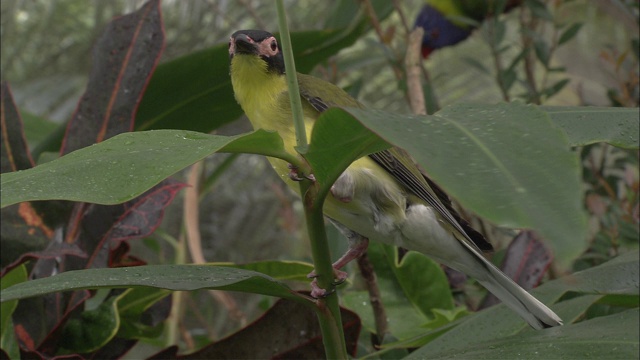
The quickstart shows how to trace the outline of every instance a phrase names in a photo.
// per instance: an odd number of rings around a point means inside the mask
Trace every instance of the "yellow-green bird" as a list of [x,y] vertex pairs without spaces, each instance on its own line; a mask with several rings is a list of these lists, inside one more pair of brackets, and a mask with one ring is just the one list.
[[[421,172],[408,154],[396,147],[358,159],[352,163],[333,185],[324,205],[324,213],[349,239],[350,247],[348,252],[333,265],[337,270],[364,252],[370,239],[420,252],[450,267],[472,276],[518,314],[535,329],[562,325],[562,320],[551,310],[519,286],[483,257],[482,250],[491,250],[491,245],[454,211],[446,194]],[[235,96],[254,128],[277,131],[282,138],[287,150],[296,155],[296,141],[282,51],[275,37],[269,32],[258,30],[241,30],[232,34],[229,41],[230,73]],[[307,134],[309,138],[315,121],[323,111],[333,106],[362,107],[360,103],[335,85],[311,76],[297,73]],[[299,189],[290,177],[291,167],[282,159],[268,158],[274,169],[295,190]],[[321,296],[325,290],[314,287],[312,295]],[[344,273],[337,271],[337,277],[345,277]]]

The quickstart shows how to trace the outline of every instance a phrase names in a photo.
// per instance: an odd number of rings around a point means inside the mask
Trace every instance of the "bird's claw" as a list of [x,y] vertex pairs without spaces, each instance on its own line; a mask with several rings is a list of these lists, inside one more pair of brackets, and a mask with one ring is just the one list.
[[348,276],[346,272],[333,268],[334,279],[331,284],[331,289],[321,289],[317,282],[318,275],[313,271],[307,275],[307,278],[314,279],[311,283],[311,296],[317,299],[326,297],[332,294],[336,291],[335,287],[345,282]]
[[291,164],[288,164],[288,168],[290,169],[289,176],[290,179],[294,181],[298,181],[309,180],[313,182],[316,182],[315,176],[312,174],[303,174],[301,177],[298,172],[298,167],[295,166]]

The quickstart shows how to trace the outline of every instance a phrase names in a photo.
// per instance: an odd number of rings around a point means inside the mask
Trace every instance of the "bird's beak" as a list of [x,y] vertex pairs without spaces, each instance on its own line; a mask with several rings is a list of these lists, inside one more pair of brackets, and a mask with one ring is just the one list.
[[231,38],[230,45],[230,55],[237,54],[257,54],[257,47],[255,41],[248,36],[244,34],[237,34]]

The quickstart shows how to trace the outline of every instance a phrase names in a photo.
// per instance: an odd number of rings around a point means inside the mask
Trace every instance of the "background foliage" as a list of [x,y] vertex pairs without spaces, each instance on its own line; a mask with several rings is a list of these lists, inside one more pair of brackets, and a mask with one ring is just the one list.
[[[438,106],[472,101],[486,103],[517,99],[548,105],[638,106],[637,4],[628,1],[538,1],[483,23],[465,43],[433,53],[425,63]],[[122,241],[117,264],[130,265],[143,263],[228,262],[239,264],[262,260],[310,260],[300,215],[301,205],[274,176],[261,156],[218,154],[180,176],[199,192],[190,198],[174,181],[160,186],[167,193],[157,218],[160,229],[139,234],[142,241]],[[26,139],[37,163],[45,163],[58,156],[63,133],[61,124],[71,119],[100,53],[88,56],[112,17],[141,9],[143,1],[65,1],[2,1],[2,79],[10,82],[14,100],[23,118]],[[275,7],[269,2],[249,1],[162,1],[166,45],[136,115],[136,129],[177,128],[236,135],[249,129],[246,121],[229,122],[241,115],[225,76],[228,63],[225,46],[230,33],[239,28],[276,29]],[[289,2],[288,9],[291,31],[338,29],[293,35],[298,69],[337,83],[370,107],[398,114],[409,114],[401,68],[405,44],[403,21],[411,23],[423,3],[419,1],[400,1],[398,7],[377,6],[379,24],[369,18],[363,25],[353,24],[355,1],[332,2]],[[135,359],[152,353],[175,343],[187,354],[244,327],[273,304],[274,299],[255,295],[203,291],[173,295],[173,303],[157,301],[168,294],[163,291],[109,293],[100,289],[90,300],[85,292],[81,301],[67,298],[68,304],[87,304],[64,315],[73,318],[60,337],[77,338],[74,332],[96,333],[90,323],[106,324],[109,319],[119,320],[103,327],[95,344],[63,344],[73,352],[92,353],[117,333],[121,342],[109,342],[110,349],[128,349],[138,339],[145,339],[127,355]],[[569,271],[588,269],[638,247],[638,142],[600,143],[617,135],[590,134],[587,141],[576,141],[582,162],[585,210],[589,213],[588,250],[571,262]],[[384,295],[392,336],[405,342],[420,334],[423,338],[408,345],[425,344],[424,329],[435,329],[467,315],[462,305],[482,308],[483,291],[472,282],[443,277],[441,270],[409,254],[401,264],[394,264],[395,250],[374,246],[370,252]],[[562,313],[564,319],[590,319],[609,315],[638,305],[634,290],[603,287],[587,290],[576,287],[575,292],[622,293],[596,298],[577,297],[587,311],[573,316]],[[6,266],[30,250],[42,270],[46,259],[74,255],[75,248],[46,249],[42,242],[5,252],[11,236],[3,226],[3,288],[27,278],[22,265],[9,272]],[[364,329],[359,343],[361,356],[373,350],[367,334],[376,330],[362,278],[354,274],[351,285],[344,291],[344,304],[362,318]],[[401,282],[410,273],[441,275],[440,284],[453,283],[454,297],[437,298],[416,313],[415,307],[425,296],[419,286]],[[304,278],[309,265],[262,262],[248,267],[277,279]],[[493,260],[510,259],[505,250],[514,233],[467,214],[490,238],[499,250]],[[150,194],[110,214],[116,230],[118,217],[157,199]],[[3,349],[15,356],[10,328],[3,317]],[[456,345],[435,345],[415,353],[432,356]],[[37,350],[51,355],[60,351],[48,337]],[[334,255],[342,251],[345,243],[334,233]],[[58,214],[70,211],[64,204],[50,213]],[[82,205],[87,214],[101,207]],[[306,289],[306,283],[290,283],[295,288]],[[157,326],[173,310],[163,329]],[[637,322],[637,313],[622,318]],[[170,105],[174,103],[182,103],[182,110]],[[504,341],[518,345],[518,338]],[[562,275],[552,271],[546,278]]]

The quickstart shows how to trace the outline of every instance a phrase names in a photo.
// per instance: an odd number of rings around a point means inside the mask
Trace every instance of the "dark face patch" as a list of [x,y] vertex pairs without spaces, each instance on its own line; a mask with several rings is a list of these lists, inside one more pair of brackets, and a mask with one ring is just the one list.
[[231,59],[236,55],[257,55],[267,63],[269,71],[274,71],[280,74],[285,74],[284,62],[280,46],[274,36],[270,33],[260,30],[241,30],[233,33],[230,38],[229,45],[229,54]]

